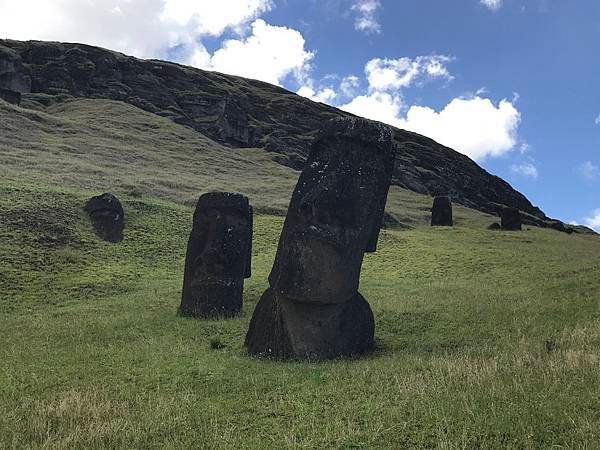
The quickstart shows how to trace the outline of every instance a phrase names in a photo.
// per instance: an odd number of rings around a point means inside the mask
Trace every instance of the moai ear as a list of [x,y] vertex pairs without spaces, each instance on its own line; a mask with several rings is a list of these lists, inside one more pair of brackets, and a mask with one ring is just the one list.
[[365,250],[365,252],[369,253],[376,252],[377,248],[377,246],[381,225],[375,223],[372,228],[371,235],[369,239],[369,241]]
[[369,240],[366,247],[365,252],[370,253],[377,251],[377,245],[381,227],[382,227],[383,219],[385,210],[385,206],[387,201],[387,193],[383,197],[381,202],[378,206],[374,213],[375,218],[373,219]]
[[248,219],[249,227],[248,225],[249,231],[248,242],[246,258],[246,262],[244,278],[251,278],[251,270],[252,250],[253,228],[253,208],[249,204],[248,209]]

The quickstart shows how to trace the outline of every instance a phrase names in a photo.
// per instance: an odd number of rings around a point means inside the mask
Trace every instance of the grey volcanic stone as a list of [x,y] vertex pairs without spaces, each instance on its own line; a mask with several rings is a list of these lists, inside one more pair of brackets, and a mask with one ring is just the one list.
[[0,88],[0,99],[1,99],[9,103],[16,105],[20,105],[21,99],[21,93],[6,89]]
[[123,237],[124,221],[124,211],[120,202],[117,197],[110,193],[105,193],[101,195],[93,197],[87,202],[84,208],[89,215],[91,219],[94,230],[99,237],[106,241],[115,243],[122,241]]
[[[300,170],[304,167],[311,143],[323,123],[332,118],[351,115],[323,104],[316,103],[276,86],[261,82],[154,60],[142,60],[92,46],[52,42],[0,40],[0,87],[23,93],[29,92],[48,95],[111,99],[125,102],[192,128],[215,140],[234,147],[255,147],[278,153],[273,160]],[[449,193],[454,203],[495,214],[500,206],[515,206],[544,226],[546,218],[543,212],[503,180],[488,173],[468,158],[423,136],[400,129],[392,129],[397,149],[394,154],[392,184],[423,194]]]
[[313,145],[307,163],[294,190],[280,239],[274,265],[269,278],[270,287],[263,295],[254,312],[245,342],[250,354],[278,359],[326,359],[364,354],[373,348],[374,322],[370,306],[358,292],[360,274],[364,252],[375,252],[382,222],[392,169],[393,143],[391,130],[384,125],[362,119],[345,118],[328,121]]
[[31,91],[31,78],[29,73],[29,69],[24,66],[21,56],[18,52],[6,47],[2,46],[2,41],[0,41],[0,88],[10,91],[20,93],[27,93]]
[[522,230],[522,225],[520,211],[516,208],[507,207],[502,210],[501,215],[501,227],[503,230],[514,231],[518,231]]
[[196,317],[224,317],[236,315],[242,309],[244,278],[251,277],[251,264],[253,221],[253,213],[247,197],[237,193],[213,192],[202,195],[199,199],[194,213],[193,224],[187,247],[181,305],[179,310],[181,315]]
[[434,198],[432,209],[431,226],[453,226],[452,204],[451,200],[449,196],[438,196]]

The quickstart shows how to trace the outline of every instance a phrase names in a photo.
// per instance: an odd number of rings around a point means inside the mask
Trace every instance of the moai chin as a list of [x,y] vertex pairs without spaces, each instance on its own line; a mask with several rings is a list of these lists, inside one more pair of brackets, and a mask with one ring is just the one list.
[[453,226],[452,204],[451,200],[449,196],[436,196],[433,201],[431,220],[431,226]]
[[116,243],[122,241],[123,237],[124,221],[124,211],[122,205],[116,196],[110,193],[104,193],[104,194],[90,198],[84,207],[90,218],[95,232],[100,238],[108,242]]
[[235,193],[213,192],[202,195],[199,199],[194,213],[192,230],[189,237],[185,263],[182,297],[179,313],[184,316],[201,317],[228,317],[236,314],[242,309],[244,278],[249,278],[251,274],[252,237],[253,213],[247,197]]
[[374,321],[370,306],[358,291],[361,266],[365,252],[375,252],[393,168],[393,135],[389,128],[381,124],[358,118],[340,118],[327,122],[312,147],[305,167],[293,192],[267,288],[256,307],[244,342],[250,354],[278,359],[327,359],[363,354],[373,349]]

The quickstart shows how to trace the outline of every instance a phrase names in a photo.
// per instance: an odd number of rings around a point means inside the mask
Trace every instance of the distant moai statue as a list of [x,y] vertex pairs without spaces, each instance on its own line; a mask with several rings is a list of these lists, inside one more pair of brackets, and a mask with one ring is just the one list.
[[124,211],[122,206],[117,197],[110,193],[104,193],[104,194],[90,198],[84,207],[90,218],[94,229],[97,235],[103,240],[114,243],[122,241],[123,237],[124,221]]
[[433,205],[431,211],[431,226],[453,226],[452,202],[449,196],[436,196],[433,201]]
[[249,354],[277,359],[311,359],[318,360],[363,354],[372,350],[374,339],[374,319],[370,306],[358,291],[361,266],[365,252],[375,252],[393,168],[393,136],[390,128],[378,123],[356,118],[339,118],[327,122],[312,146],[307,162],[293,193],[279,243],[276,258],[269,279],[270,287],[265,291],[255,309],[245,341]]
[[249,278],[251,273],[252,234],[253,230],[253,212],[247,197],[236,193],[213,192],[202,195],[198,200],[193,218],[193,225],[188,242],[185,264],[181,305],[179,311],[182,316],[203,317],[224,317],[236,315],[242,309],[244,278]]
[[501,212],[501,227],[503,230],[514,231],[518,231],[522,230],[522,225],[520,213],[518,209],[513,207],[504,207]]

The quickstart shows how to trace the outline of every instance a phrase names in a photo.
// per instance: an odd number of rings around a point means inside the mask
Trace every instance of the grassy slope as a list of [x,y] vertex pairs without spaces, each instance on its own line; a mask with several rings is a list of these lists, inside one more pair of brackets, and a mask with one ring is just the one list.
[[[479,446],[483,447],[596,446],[600,427],[600,240],[593,236],[577,236],[534,228],[520,233],[491,232],[484,229],[491,217],[460,208],[459,226],[448,230],[419,226],[409,231],[383,231],[379,251],[366,257],[360,288],[376,313],[377,352],[364,360],[323,363],[275,363],[246,357],[241,345],[254,305],[265,288],[283,218],[260,214],[256,217],[253,276],[246,284],[244,313],[238,318],[221,321],[200,321],[177,318],[185,246],[197,184],[227,189],[242,186],[258,206],[282,208],[298,174],[268,162],[259,152],[228,150],[227,158],[195,133],[177,145],[188,130],[112,102],[80,101],[44,112],[22,111],[0,104],[2,178],[0,188],[0,447],[113,447],[324,447]],[[112,185],[124,201],[127,217],[126,240],[116,246],[97,241],[80,206],[91,195]],[[390,195],[389,210],[417,225],[423,221],[430,199],[400,190]],[[231,163],[242,178],[231,178],[213,166]],[[16,122],[24,130],[22,143],[16,142]],[[226,346],[218,351],[210,348],[215,340]],[[164,177],[176,184],[165,187]]]

